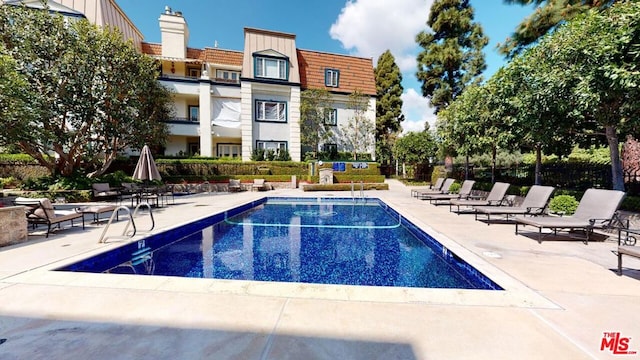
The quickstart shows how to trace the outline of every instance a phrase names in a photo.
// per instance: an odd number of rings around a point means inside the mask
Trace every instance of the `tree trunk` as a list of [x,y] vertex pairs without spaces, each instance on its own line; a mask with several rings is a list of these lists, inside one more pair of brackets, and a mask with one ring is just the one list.
[[497,151],[497,147],[494,146],[492,149],[492,169],[491,174],[492,179],[491,180],[492,184],[494,184],[496,180],[495,177],[496,165]]
[[608,143],[610,150],[611,164],[612,176],[613,190],[625,191],[624,183],[623,172],[622,166],[620,158],[618,138],[614,124],[605,126],[606,135]]
[[469,156],[470,155],[466,154],[465,159],[465,180],[468,180],[469,176]]
[[537,185],[542,185],[541,180],[541,164],[542,160],[541,149],[542,147],[540,143],[536,143],[535,148],[536,155],[535,174],[534,184]]

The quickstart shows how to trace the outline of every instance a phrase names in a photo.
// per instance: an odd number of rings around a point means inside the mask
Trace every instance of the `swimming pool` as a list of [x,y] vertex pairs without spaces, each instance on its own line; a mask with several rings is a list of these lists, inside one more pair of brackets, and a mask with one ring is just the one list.
[[280,198],[271,197],[261,199],[227,211],[204,218],[59,269],[65,271],[124,273],[131,274],[306,283],[403,287],[472,289],[502,290],[502,288],[425,233],[380,200],[371,198],[358,200],[334,198]]

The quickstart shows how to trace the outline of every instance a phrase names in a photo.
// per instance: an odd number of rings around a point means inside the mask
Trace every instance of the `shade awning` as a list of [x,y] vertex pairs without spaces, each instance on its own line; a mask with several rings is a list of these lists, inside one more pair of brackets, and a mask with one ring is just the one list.
[[230,99],[226,99],[224,100],[213,100],[213,117],[212,124],[218,126],[230,128],[240,128],[240,117],[241,109],[240,100]]

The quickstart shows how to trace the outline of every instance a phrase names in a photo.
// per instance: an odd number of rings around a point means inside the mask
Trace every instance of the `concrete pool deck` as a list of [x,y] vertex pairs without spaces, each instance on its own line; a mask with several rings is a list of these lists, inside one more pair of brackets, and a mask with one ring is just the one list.
[[[640,260],[624,258],[624,276],[617,276],[616,241],[592,242],[585,246],[580,240],[547,240],[539,244],[533,236],[515,235],[512,224],[491,224],[475,221],[472,215],[451,214],[446,206],[435,206],[411,197],[411,189],[392,179],[389,191],[365,192],[368,197],[378,197],[506,289],[502,291],[382,288],[288,284],[140,276],[54,272],[55,268],[123,244],[131,240],[111,239],[105,244],[97,244],[105,224],[61,230],[44,239],[44,235],[32,235],[26,243],[0,248],[0,358],[5,359],[301,359],[588,359],[633,358],[639,355],[614,354],[614,350],[624,351],[622,342],[615,343],[615,332],[628,339],[628,351],[640,352],[640,270]],[[222,193],[176,198],[176,204],[154,210],[155,232],[265,196],[350,196],[339,192],[305,193],[298,189],[263,192]],[[109,235],[121,232],[125,223],[123,217],[110,228]],[[146,217],[135,221],[144,230]],[[601,350],[604,338],[611,346]]]

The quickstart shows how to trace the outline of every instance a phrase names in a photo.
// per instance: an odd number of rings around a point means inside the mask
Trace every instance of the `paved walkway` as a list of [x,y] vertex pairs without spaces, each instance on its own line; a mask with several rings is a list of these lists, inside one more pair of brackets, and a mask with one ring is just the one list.
[[[609,347],[601,350],[603,339],[618,333],[629,343],[610,341],[614,350],[640,351],[640,271],[640,261],[625,258],[625,275],[620,277],[616,273],[615,241],[591,242],[587,245],[573,240],[552,240],[539,243],[533,238],[514,234],[514,225],[477,223],[472,216],[451,214],[446,206],[434,206],[411,197],[409,188],[396,181],[389,181],[390,191],[369,191],[365,195],[382,199],[506,289],[502,291],[385,288],[273,283],[161,277],[57,272],[52,269],[123,244],[127,240],[111,239],[105,244],[97,244],[105,224],[91,224],[85,229],[64,229],[48,237],[33,235],[27,243],[0,249],[0,359],[390,359],[583,359],[634,358],[639,355],[615,355]],[[177,203],[154,211],[158,231],[265,196],[345,196],[341,193],[304,193],[298,189],[234,194],[210,194],[175,198]],[[120,219],[109,234],[122,232],[125,222]],[[139,228],[145,228],[144,219],[139,219]]]

